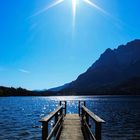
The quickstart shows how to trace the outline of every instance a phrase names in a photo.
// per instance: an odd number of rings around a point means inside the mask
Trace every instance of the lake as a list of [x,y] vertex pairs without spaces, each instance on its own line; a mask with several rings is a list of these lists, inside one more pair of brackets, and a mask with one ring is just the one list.
[[41,140],[41,123],[38,122],[41,118],[45,116],[50,112],[54,110],[59,104],[59,100],[70,100],[67,105],[68,108],[67,113],[77,113],[77,108],[78,104],[77,104],[76,100],[85,100],[88,108],[99,116],[107,122],[103,125],[102,132],[102,136],[103,140],[140,140],[140,96],[135,97],[129,96],[103,96],[73,97],[75,96],[65,97],[61,97],[0,97],[0,140]]

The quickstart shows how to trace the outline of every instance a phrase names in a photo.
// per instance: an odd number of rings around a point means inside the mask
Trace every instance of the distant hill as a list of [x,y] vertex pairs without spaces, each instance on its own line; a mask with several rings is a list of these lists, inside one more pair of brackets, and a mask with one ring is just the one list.
[[[125,93],[129,93],[129,89],[132,93],[134,90],[138,94],[140,94],[140,84],[139,79],[140,81],[140,40],[136,38],[136,40],[129,42],[125,45],[121,45],[116,49],[111,50],[113,49],[108,48],[100,57],[86,72],[78,76],[78,78],[74,81],[70,83],[65,87],[65,86],[60,88],[61,92],[77,93],[82,94],[86,94],[84,93],[91,94],[113,94],[113,93],[110,92],[116,92],[115,94],[119,94],[122,90]],[[137,92],[136,90],[137,87]]]
[[6,87],[0,86],[0,96],[23,96],[30,95],[34,92],[21,88],[20,88]]
[[57,92],[63,90],[65,88],[69,87],[69,83],[67,84],[65,84],[61,86],[49,89],[49,91],[52,91]]
[[6,87],[0,86],[0,97],[7,96],[49,96],[58,95],[56,93],[49,91],[44,91],[46,92],[42,91],[32,91],[25,89],[18,87],[20,88]]

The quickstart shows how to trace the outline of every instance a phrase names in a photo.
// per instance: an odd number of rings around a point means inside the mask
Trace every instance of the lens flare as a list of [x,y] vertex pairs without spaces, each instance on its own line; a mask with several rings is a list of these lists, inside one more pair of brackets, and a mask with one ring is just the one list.
[[77,2],[77,0],[72,0],[72,5],[73,17],[73,27],[75,27],[76,14]]
[[63,2],[65,0],[58,0],[52,3],[53,4],[48,5],[44,8],[41,10],[37,12],[33,15],[32,16],[32,17],[35,16],[39,15],[47,11],[47,10],[56,6]]
[[89,0],[82,0],[94,8],[107,15],[108,15],[110,14],[103,9],[94,3]]
[[[55,0],[52,4],[48,5],[44,8],[37,12],[33,15],[31,17],[37,16],[45,12],[51,8],[52,8],[64,2],[65,1],[67,0]],[[80,0],[91,6],[95,9],[96,9],[105,15],[111,18],[113,17],[106,11],[90,0]],[[75,28],[76,20],[76,16],[77,8],[78,0],[71,0],[72,6],[72,16],[73,20],[72,18],[72,25],[74,31]]]

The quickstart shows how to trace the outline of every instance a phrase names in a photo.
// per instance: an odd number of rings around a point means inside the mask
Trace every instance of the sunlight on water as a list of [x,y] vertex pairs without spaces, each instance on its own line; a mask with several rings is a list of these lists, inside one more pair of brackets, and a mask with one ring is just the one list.
[[78,98],[75,96],[54,96],[52,97],[48,97],[47,99],[58,101],[63,101],[72,100],[76,100]]
[[[103,134],[103,140],[127,140],[129,139],[134,140],[139,140],[140,136],[140,113],[139,109],[140,103],[140,98],[136,97],[121,97],[101,96],[103,97],[95,96],[90,96],[86,97],[82,96],[81,97],[71,96],[67,97],[63,96],[64,97],[1,97],[0,100],[0,136],[0,140],[9,140],[7,139],[17,140],[21,139],[27,140],[31,139],[40,140],[41,138],[41,123],[38,122],[41,118],[47,115],[58,107],[60,101],[67,100],[67,113],[71,114],[74,113],[78,113],[77,106],[78,108],[78,100],[86,101],[86,106],[92,111],[105,120],[107,122],[103,126],[102,136]],[[54,120],[52,120],[49,125],[50,128],[54,125]]]

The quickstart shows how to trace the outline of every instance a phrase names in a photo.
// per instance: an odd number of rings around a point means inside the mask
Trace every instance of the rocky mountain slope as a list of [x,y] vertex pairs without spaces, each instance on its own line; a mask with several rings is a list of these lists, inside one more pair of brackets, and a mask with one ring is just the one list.
[[126,81],[129,81],[131,84],[130,79],[133,79],[137,77],[137,80],[140,76],[140,40],[138,39],[135,40],[130,42],[129,41],[126,45],[122,45],[118,47],[119,48],[113,50],[108,48],[100,57],[86,72],[78,76],[78,78],[74,81],[68,84],[67,85],[67,86],[62,89],[61,90],[61,91],[74,92],[80,92],[78,93],[87,92],[95,92],[99,90],[103,91],[106,89],[114,89],[115,87],[119,87],[120,84],[122,88],[123,83],[126,83]]

